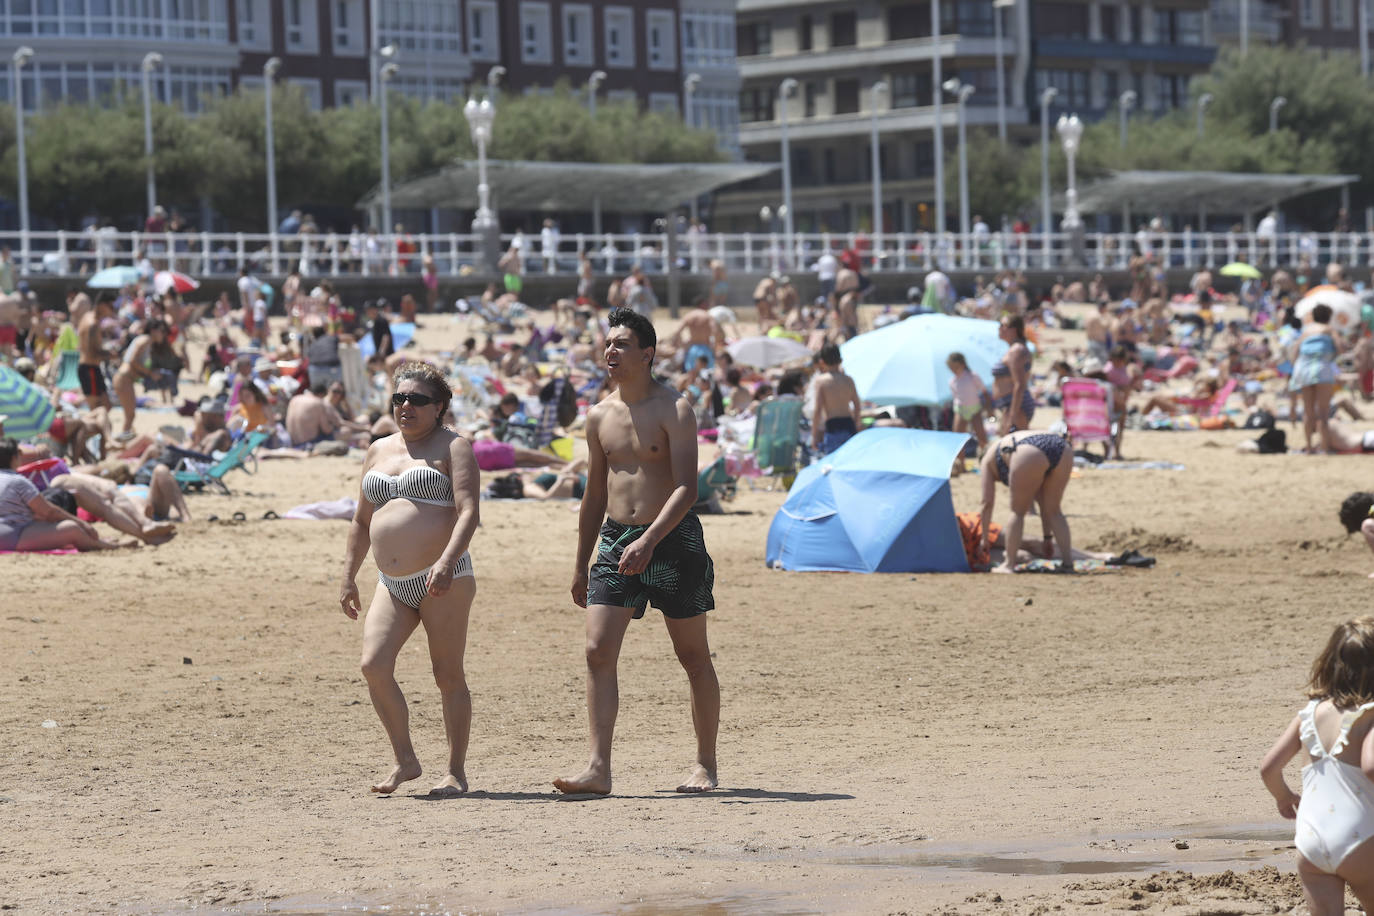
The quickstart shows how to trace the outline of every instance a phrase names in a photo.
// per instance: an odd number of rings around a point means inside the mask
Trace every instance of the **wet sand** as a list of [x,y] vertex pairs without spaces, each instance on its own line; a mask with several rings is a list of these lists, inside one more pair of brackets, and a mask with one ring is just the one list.
[[[485,502],[473,551],[479,584],[466,657],[475,709],[466,799],[423,798],[444,756],[442,721],[422,639],[412,639],[399,660],[417,748],[430,772],[392,797],[371,797],[367,786],[390,767],[388,749],[357,666],[361,630],[336,604],[346,524],[261,520],[264,512],[357,493],[358,457],[264,462],[257,476],[232,475],[233,496],[193,496],[194,521],[166,546],[111,555],[0,557],[3,585],[0,755],[0,905],[26,913],[113,911],[331,911],[346,903],[473,912],[670,913],[918,912],[947,913],[1287,911],[1300,901],[1288,836],[1255,772],[1259,758],[1298,706],[1306,668],[1336,620],[1366,611],[1374,557],[1335,520],[1340,499],[1368,483],[1373,465],[1361,458],[1237,455],[1243,431],[1127,433],[1128,458],[1182,462],[1186,471],[1083,471],[1065,496],[1075,544],[1102,550],[1137,548],[1158,558],[1156,569],[1081,576],[791,574],[764,568],[765,531],[784,494],[744,487],[725,515],[702,518],[718,579],[710,632],[723,694],[720,791],[691,798],[672,793],[693,760],[686,683],[655,611],[632,626],[623,651],[613,797],[588,802],[559,799],[549,781],[586,763],[581,614],[567,597],[577,518],[566,503]],[[953,481],[956,509],[976,511],[980,481],[972,474]],[[366,602],[376,584],[370,560],[358,578]],[[248,522],[207,522],[240,510]]]

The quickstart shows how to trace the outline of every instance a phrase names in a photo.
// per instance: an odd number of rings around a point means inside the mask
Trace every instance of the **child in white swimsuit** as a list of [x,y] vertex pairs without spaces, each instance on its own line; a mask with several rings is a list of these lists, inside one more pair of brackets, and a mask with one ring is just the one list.
[[[1283,732],[1260,766],[1262,778],[1277,802],[1280,815],[1296,820],[1295,844],[1298,851],[1298,871],[1312,916],[1342,915],[1347,884],[1367,912],[1374,912],[1374,773],[1374,618],[1368,615],[1339,625],[1313,665],[1308,694],[1310,700]],[[1305,748],[1310,760],[1302,770],[1302,796],[1292,792],[1283,776],[1284,765]]]

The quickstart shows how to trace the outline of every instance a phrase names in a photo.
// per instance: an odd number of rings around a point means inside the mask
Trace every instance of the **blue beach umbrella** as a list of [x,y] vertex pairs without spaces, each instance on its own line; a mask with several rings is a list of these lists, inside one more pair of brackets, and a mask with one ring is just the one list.
[[770,567],[802,571],[897,572],[968,572],[968,566],[950,492],[949,475],[954,460],[969,439],[965,434],[887,427],[869,429],[854,436],[838,449],[800,472],[770,526],[765,557]]
[[41,389],[26,380],[22,375],[6,366],[0,366],[0,415],[7,416],[4,422],[5,436],[17,439],[28,439],[47,433],[55,417],[55,410],[48,397]]
[[87,282],[88,287],[100,289],[118,289],[131,284],[139,282],[140,276],[137,268],[130,266],[111,266],[98,271],[89,278]]
[[840,346],[845,371],[854,379],[861,399],[878,404],[939,406],[951,400],[949,385],[952,376],[945,364],[949,353],[960,352],[965,356],[971,371],[990,384],[992,367],[1009,348],[998,336],[999,322],[938,314],[916,316],[855,337]]

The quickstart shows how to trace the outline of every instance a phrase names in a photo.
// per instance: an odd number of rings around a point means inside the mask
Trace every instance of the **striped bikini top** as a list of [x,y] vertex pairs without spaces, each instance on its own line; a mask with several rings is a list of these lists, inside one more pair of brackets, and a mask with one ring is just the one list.
[[429,466],[422,465],[410,468],[395,476],[370,470],[363,478],[362,489],[366,498],[376,506],[381,506],[397,496],[414,502],[445,506],[454,506],[454,496],[451,480],[447,475]]

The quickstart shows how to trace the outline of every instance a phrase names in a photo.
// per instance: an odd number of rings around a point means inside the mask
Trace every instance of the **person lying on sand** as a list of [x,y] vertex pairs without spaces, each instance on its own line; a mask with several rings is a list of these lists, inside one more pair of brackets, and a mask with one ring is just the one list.
[[74,548],[84,551],[114,549],[126,546],[137,546],[138,542],[115,543],[101,538],[93,526],[44,499],[35,485],[16,471],[20,454],[17,441],[10,439],[0,439],[0,551],[38,551]]
[[70,493],[75,499],[78,507],[119,531],[137,538],[147,544],[156,545],[170,541],[176,534],[175,525],[168,520],[174,511],[179,521],[189,520],[190,514],[182,494],[169,469],[163,465],[156,465],[150,483],[145,487],[132,486],[127,490],[100,476],[75,472],[56,476],[50,483],[49,489]]

